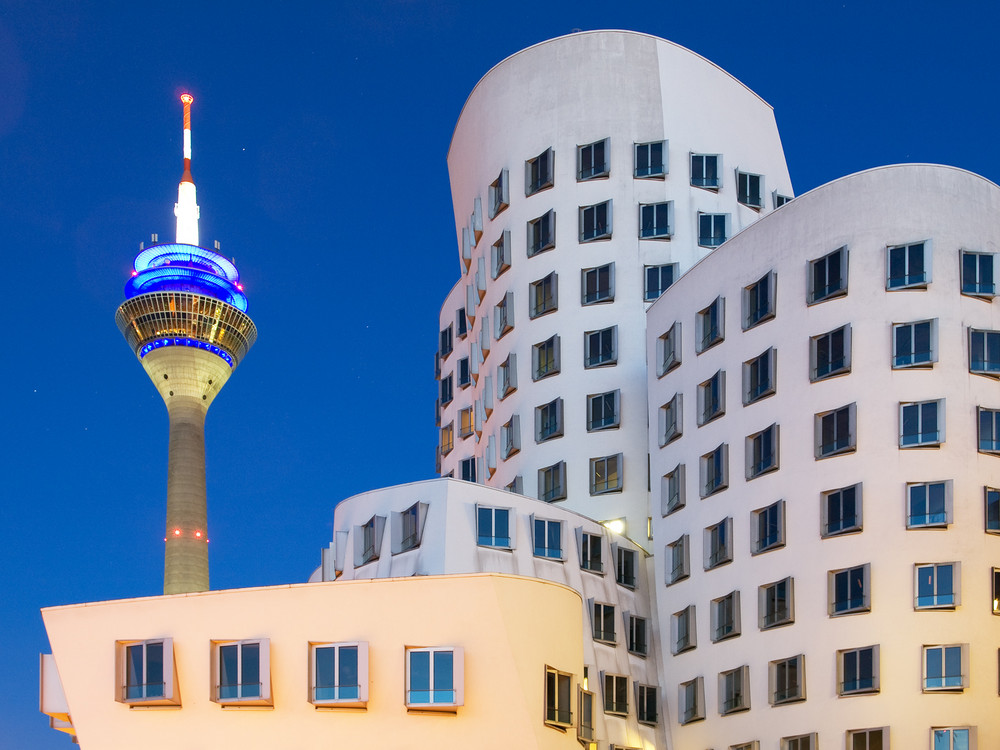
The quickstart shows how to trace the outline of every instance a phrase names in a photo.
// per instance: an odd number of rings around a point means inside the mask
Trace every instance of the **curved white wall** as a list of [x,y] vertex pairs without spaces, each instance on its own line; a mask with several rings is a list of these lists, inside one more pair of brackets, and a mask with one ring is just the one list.
[[[461,279],[442,306],[441,330],[453,326],[481,267],[485,269],[485,290],[467,339],[454,338],[454,351],[439,360],[440,378],[455,377],[459,359],[475,357],[484,315],[488,316],[490,347],[476,382],[464,389],[454,386],[454,399],[439,410],[439,425],[455,425],[454,449],[440,458],[440,473],[458,476],[462,459],[487,456],[491,436],[497,445],[494,474],[485,460],[477,481],[504,488],[520,475],[524,494],[538,496],[537,470],[565,460],[568,507],[598,520],[626,517],[628,535],[646,544],[647,496],[644,340],[644,266],[675,263],[682,273],[709,250],[697,245],[697,212],[729,214],[731,234],[773,209],[771,191],[790,196],[791,188],[771,108],[727,73],[692,52],[663,40],[633,32],[601,31],[574,34],[530,47],[495,66],[473,90],[458,122],[448,157],[460,255],[477,199],[481,201],[483,230]],[[516,354],[518,391],[499,401],[479,433],[462,439],[457,433],[460,410],[488,399],[485,388],[497,389],[497,367],[511,352]],[[584,369],[584,333],[617,325],[618,359],[616,366]],[[625,461],[622,492],[591,496],[588,460],[621,453]],[[615,301],[585,306],[581,304],[581,270],[615,262]],[[587,432],[587,395],[621,389],[620,428]],[[673,234],[670,240],[639,240],[639,204],[673,201]],[[578,240],[579,207],[612,200],[612,238],[583,243]],[[667,140],[667,175],[661,179],[634,178],[634,144]],[[609,176],[585,181],[577,181],[577,147],[609,137]],[[559,397],[564,399],[564,435],[535,444],[534,409]],[[532,382],[532,346],[556,334],[561,339],[561,373]],[[529,284],[554,271],[558,278],[558,309],[533,320],[529,317]],[[721,188],[717,191],[690,186],[690,153],[721,154]],[[525,163],[550,147],[554,153],[554,186],[525,197]],[[556,214],[555,248],[528,258],[526,224],[550,210]],[[764,207],[759,211],[737,203],[736,169],[764,176]],[[500,457],[500,427],[516,414],[520,417],[521,451],[504,461]],[[511,268],[494,280],[491,271],[491,247],[506,229],[511,233]],[[489,219],[489,187],[506,168],[509,176],[509,208]],[[515,327],[498,341],[494,334],[495,306],[512,291]]]
[[[977,407],[1000,408],[997,379],[970,373],[969,329],[1000,330],[997,302],[961,294],[960,251],[995,253],[1000,249],[1000,188],[977,176],[949,167],[910,165],[876,169],[847,177],[807,193],[738,236],[699,263],[652,306],[648,314],[649,415],[659,617],[667,654],[664,669],[675,747],[723,746],[760,739],[760,748],[777,748],[779,738],[818,731],[819,747],[844,747],[846,730],[888,726],[893,748],[929,748],[931,727],[976,726],[980,749],[1000,743],[996,720],[998,620],[993,614],[991,568],[1000,565],[1000,536],[984,533],[984,488],[1000,484],[1000,457],[977,452]],[[968,643],[969,685],[962,693],[936,694],[922,691],[922,646]],[[952,611],[915,611],[915,563],[960,562],[960,604]],[[954,511],[948,528],[906,529],[906,483],[951,481]],[[837,697],[837,651],[878,644],[882,688],[877,694]],[[899,448],[900,403],[943,399],[944,442],[938,447]],[[936,360],[930,368],[892,369],[893,323],[936,320]],[[862,483],[863,532],[822,539],[820,492]],[[856,452],[818,460],[814,456],[814,414],[856,403]],[[846,324],[852,326],[851,367],[847,374],[810,383],[810,338]],[[870,612],[837,616],[828,615],[828,571],[870,564]],[[931,276],[926,288],[886,291],[887,246],[924,242]],[[809,262],[846,246],[849,259],[848,294],[808,306]],[[806,701],[772,708],[768,701],[768,662],[804,653]],[[794,577],[794,624],[765,630],[758,628],[758,586]],[[741,291],[770,271],[777,272],[776,317],[747,331],[741,331]],[[776,394],[748,406],[742,406],[742,364],[773,346],[777,351]],[[745,479],[745,438],[774,423],[780,426],[779,469],[751,480]],[[753,556],[752,511],[781,499],[785,502],[785,546]],[[710,640],[710,601],[735,590],[742,594],[742,635],[715,643]],[[751,710],[720,717],[717,673],[749,665]],[[726,340],[701,354],[695,352],[695,314],[719,295],[726,298]],[[698,459],[724,441],[729,444],[729,488],[700,500]],[[727,517],[733,518],[733,562],[709,571],[703,570],[703,530]],[[697,427],[697,386],[722,368],[726,373],[726,415]],[[699,676],[704,676],[706,721],[678,725],[678,685]],[[695,605],[698,647],[676,656],[668,655],[671,614]],[[686,507],[661,516],[659,479],[680,463],[686,464]],[[684,394],[683,436],[658,449],[658,411],[676,393]],[[682,324],[682,364],[658,379],[657,340],[676,320]],[[690,540],[690,577],[667,586],[671,542],[686,533]]]

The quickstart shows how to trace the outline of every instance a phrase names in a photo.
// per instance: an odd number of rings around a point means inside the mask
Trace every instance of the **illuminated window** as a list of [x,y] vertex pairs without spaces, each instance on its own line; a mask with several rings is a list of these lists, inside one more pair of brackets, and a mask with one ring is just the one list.
[[532,351],[532,363],[533,381],[558,373],[560,369],[560,356],[559,335],[554,335],[548,339],[533,346]]
[[530,300],[531,308],[529,317],[533,319],[549,312],[556,310],[558,306],[557,299],[558,282],[556,273],[552,272],[546,276],[530,284]]

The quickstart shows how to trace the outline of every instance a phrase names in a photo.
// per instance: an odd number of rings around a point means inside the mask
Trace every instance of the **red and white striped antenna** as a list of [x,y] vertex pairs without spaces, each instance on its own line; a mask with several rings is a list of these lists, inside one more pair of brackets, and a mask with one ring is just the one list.
[[196,201],[196,190],[191,171],[192,148],[191,143],[191,108],[194,98],[190,93],[182,93],[180,99],[183,104],[183,159],[184,169],[178,189],[178,200],[175,206],[175,215],[177,219],[176,242],[182,244],[199,245],[199,239],[198,220],[200,216],[200,211]]

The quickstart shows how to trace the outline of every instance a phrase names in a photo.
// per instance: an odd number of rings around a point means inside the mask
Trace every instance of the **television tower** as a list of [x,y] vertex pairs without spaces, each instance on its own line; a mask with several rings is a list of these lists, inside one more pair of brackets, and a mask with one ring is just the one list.
[[256,326],[246,313],[247,303],[235,264],[216,251],[199,246],[198,220],[200,215],[191,168],[191,94],[181,94],[184,118],[183,141],[184,166],[175,207],[177,242],[150,245],[135,257],[133,274],[125,286],[125,300],[117,310],[116,322],[166,404],[169,417],[169,438],[164,585],[165,595],[208,590],[209,585],[204,428],[207,409],[257,338]]

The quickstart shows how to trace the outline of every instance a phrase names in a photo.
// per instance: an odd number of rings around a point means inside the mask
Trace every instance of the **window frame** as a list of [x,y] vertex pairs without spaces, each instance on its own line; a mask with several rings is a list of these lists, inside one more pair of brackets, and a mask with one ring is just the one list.
[[654,685],[650,685],[644,684],[634,681],[636,692],[636,707],[637,719],[640,724],[651,725],[656,725],[659,719],[658,708],[658,687]]
[[614,559],[616,564],[615,571],[617,584],[625,587],[631,590],[636,590],[637,578],[636,572],[638,568],[637,557],[637,552],[619,544],[617,545],[612,545],[615,549]]
[[699,461],[700,475],[700,497],[705,498],[727,489],[729,484],[728,457],[728,443],[721,443],[715,449],[701,456]]
[[[815,459],[820,460],[855,452],[857,448],[857,428],[856,401],[841,407],[818,413],[814,415],[814,427]],[[829,442],[822,441],[826,432],[826,420],[832,418],[833,441]],[[847,436],[841,436],[842,425],[839,421],[843,418],[846,423]]]
[[[644,266],[644,302],[653,302],[661,296],[675,282],[678,275],[678,263],[667,263],[665,264]],[[655,276],[655,284],[650,284]],[[665,275],[669,277],[664,284]]]
[[[906,483],[906,529],[933,528],[946,528],[952,523],[953,511],[953,480],[938,480],[934,481]],[[915,508],[920,509],[915,503],[923,504],[924,513],[914,513]],[[918,490],[923,490],[923,497],[914,496]],[[931,497],[932,490],[936,494],[940,491],[940,498]]]
[[699,427],[708,424],[726,413],[726,374],[724,370],[720,369],[707,379],[698,385],[698,418],[697,423]]
[[[457,646],[422,647],[406,646],[405,651],[405,706],[409,710],[454,712],[457,708],[464,705],[464,648]],[[428,653],[428,685],[426,690],[413,687],[413,656],[422,653]],[[437,669],[436,655],[451,653],[451,687],[439,688],[435,673]],[[428,701],[414,700],[412,693],[430,693]],[[451,700],[437,700],[434,694],[439,693],[451,693]]]
[[594,142],[577,146],[577,181],[581,182],[608,177],[610,173],[610,138],[607,137]]
[[521,446],[521,433],[519,419],[519,415],[513,414],[507,422],[500,426],[500,436],[501,460],[506,460],[512,456],[520,452]]
[[722,596],[711,600],[711,642],[716,643],[741,636],[741,615],[740,590],[736,589]]
[[[737,169],[736,173],[737,189],[737,203],[759,211],[764,208],[764,200],[765,192],[763,175],[742,171]],[[756,191],[753,190],[755,184]]]
[[[494,549],[505,550],[513,550],[515,546],[516,514],[513,508],[476,504],[476,534],[477,546]],[[489,513],[489,534],[485,534],[483,525],[484,511]],[[503,518],[503,530],[498,525],[498,518]],[[502,530],[504,534],[498,534]]]
[[561,371],[560,352],[560,338],[557,333],[543,341],[534,344],[532,348],[532,380],[537,381],[557,374]]
[[[617,364],[618,354],[618,324],[601,329],[584,331],[584,369],[590,369],[613,366]],[[598,344],[599,353],[595,356],[593,353],[595,338]]]
[[[752,511],[751,516],[752,543],[751,552],[754,556],[785,547],[786,522],[785,517],[785,502],[782,498],[772,503]],[[770,531],[773,526],[775,531]]]
[[[852,324],[848,323],[823,333],[815,335],[810,337],[810,382],[815,382],[850,373],[852,368]],[[839,350],[837,338],[839,334]]]
[[671,647],[671,654],[676,655],[697,648],[696,606],[691,604],[672,614],[670,627]]
[[564,432],[564,401],[560,396],[551,401],[534,408],[535,424],[535,443],[539,444],[563,436]]
[[554,150],[549,147],[536,156],[525,161],[525,196],[529,197],[554,186]]
[[616,605],[598,601],[592,601],[591,611],[592,617],[592,636],[594,641],[613,645],[617,643],[616,620]]
[[[992,299],[997,293],[995,277],[996,273],[995,253],[979,252],[962,249],[960,253],[960,282],[962,295],[988,300]],[[972,270],[967,266],[966,259],[975,258],[974,280],[968,281],[967,277],[967,271]],[[989,265],[988,273],[984,274],[981,265]],[[980,280],[985,276],[989,277],[987,281]],[[988,259],[988,264],[980,263]]]
[[[820,493],[821,509],[821,538],[829,538],[863,531],[863,488],[861,482],[854,484],[823,491]],[[853,497],[849,499],[854,505],[854,523],[831,530],[831,508],[830,503],[836,498],[839,502],[841,523],[846,523],[846,516],[843,509],[845,501],[844,493],[853,489]]]
[[[748,406],[776,394],[776,349],[772,346],[757,356],[743,363],[743,405]],[[765,373],[765,378],[760,377],[762,369]],[[766,363],[763,367],[760,363]]]
[[509,206],[510,201],[509,194],[509,171],[505,166],[500,172],[497,178],[490,184],[488,193],[489,203],[488,213],[491,220],[493,219]]
[[[769,681],[768,688],[770,705],[777,706],[806,701],[805,658],[805,654],[798,654],[787,658],[770,661],[768,667]],[[789,669],[794,664],[793,682],[789,680]]]
[[510,230],[505,228],[499,238],[491,246],[491,273],[494,280],[498,278],[511,267],[511,253]]
[[589,532],[578,529],[578,543],[580,554],[580,569],[600,575],[604,575],[603,556],[603,535]]
[[539,216],[527,222],[527,257],[531,258],[555,247],[556,241],[556,215],[553,208]]
[[686,472],[684,463],[678,463],[672,470],[663,475],[661,482],[661,516],[664,517],[685,507],[686,503]]
[[[876,732],[879,742],[878,747],[882,750],[889,750],[888,727],[874,727],[851,730],[847,730],[846,735],[848,746],[848,750],[876,750],[872,746],[871,738],[874,737]],[[864,747],[859,747],[855,739],[864,736]]]
[[984,531],[988,534],[1000,534],[1000,489],[992,488],[988,486],[984,486]]
[[722,158],[720,154],[698,153],[693,152],[689,154],[690,182],[691,186],[718,192],[722,187]]
[[729,236],[730,214],[720,213],[698,212],[698,235],[697,244],[701,247],[715,248],[720,246],[728,240]]
[[613,231],[613,212],[612,199],[579,207],[578,219],[579,243],[583,244],[595,241],[611,239]]
[[[173,639],[169,637],[147,639],[119,640],[115,641],[116,669],[116,701],[131,706],[152,706],[181,705],[181,699],[177,687],[175,661],[173,650]],[[156,681],[157,674],[156,661],[149,658],[149,653],[159,647],[159,673],[160,681]],[[133,650],[139,650],[141,657],[140,674],[136,673],[137,660],[133,656]]]
[[696,346],[696,352],[700,354],[712,348],[725,340],[725,298],[719,295],[711,303],[696,314],[696,329],[697,333]]
[[983,454],[994,455],[1000,454],[1000,409],[995,409],[977,406],[977,436],[978,452]]
[[639,224],[638,237],[642,240],[668,240],[672,238],[674,227],[674,216],[673,201],[660,201],[653,203],[640,203],[638,207]]
[[699,675],[691,680],[679,683],[678,688],[678,714],[679,724],[684,725],[705,719],[705,703],[703,677]]
[[511,352],[503,362],[498,365],[497,370],[497,398],[501,401],[517,389],[516,362],[516,353]]
[[733,518],[728,516],[718,522],[705,528],[703,532],[703,567],[705,571],[709,571],[729,563],[733,561]]
[[594,709],[596,696],[594,692],[585,689],[581,686],[578,686],[578,713],[577,736],[578,740],[586,742],[592,742],[595,736],[594,717]]
[[[780,427],[777,423],[773,423],[762,430],[745,437],[746,479],[749,481],[778,470],[780,466]],[[770,451],[766,450],[769,443]]]
[[754,282],[743,288],[742,293],[742,327],[744,331],[752,329],[774,318],[776,314],[776,298],[777,274],[774,270],[770,270]]
[[948,727],[931,727],[931,742],[934,750],[938,749],[937,738],[947,733],[947,737],[948,745],[947,750],[957,750],[955,732],[962,732],[966,735],[963,744],[967,750],[974,750],[978,747],[977,742],[977,734],[975,726],[950,726]]
[[628,716],[628,688],[629,676],[602,672],[602,685],[604,693],[604,713],[623,716]]
[[[845,245],[815,260],[809,261],[808,268],[808,287],[807,304],[812,305],[848,295],[849,287],[849,248]],[[837,282],[831,282],[831,271],[834,267],[838,278]]]
[[[615,297],[615,263],[612,262],[598,266],[581,269],[581,305],[586,306],[597,304],[613,302]],[[594,289],[591,293],[591,277],[595,280]],[[602,283],[602,273],[606,278],[606,285]]]
[[627,627],[626,632],[626,643],[627,651],[632,654],[646,657],[649,652],[649,641],[651,634],[649,619],[635,614],[626,612]]
[[[855,648],[837,650],[837,696],[870,695],[880,693],[880,648],[878,644]],[[850,674],[856,675],[855,680],[849,681]]]
[[735,668],[718,672],[718,711],[721,716],[725,716],[750,710],[751,706],[751,689],[749,665],[745,664]]
[[[961,561],[936,563],[915,563],[914,568],[914,611],[935,610],[955,610],[961,605]],[[925,588],[928,583],[931,589]]]
[[[964,643],[944,644],[924,645],[922,651],[922,689],[923,693],[944,692],[961,693],[969,686],[969,645]],[[947,673],[949,669],[949,652],[953,653],[955,649],[959,649],[959,662],[961,671],[959,675]],[[931,655],[937,651],[941,652],[939,668],[941,675],[931,675]],[[941,680],[941,685],[934,685],[930,682]]]
[[666,572],[665,581],[668,586],[688,578],[690,574],[690,546],[688,534],[683,534],[672,542],[666,545],[665,553]]
[[[668,140],[633,143],[634,165],[633,176],[637,179],[664,179],[669,172],[668,157]],[[655,147],[659,149],[659,162],[658,165],[654,155]],[[641,148],[646,150],[645,156],[640,159]]]
[[[212,681],[213,686],[211,700],[224,706],[252,706],[273,705],[271,693],[269,638],[253,638],[238,640],[212,640]],[[223,649],[236,646],[237,662],[236,684],[223,684]],[[246,666],[245,649],[251,646],[257,647],[257,662],[256,667],[259,683],[243,683],[243,673]],[[223,695],[223,689],[233,687],[237,688],[237,695]],[[260,689],[256,695],[251,692],[244,693],[243,689],[255,685]]]
[[[340,642],[309,641],[309,700],[315,707],[366,707],[369,697],[369,645],[367,641]],[[319,680],[319,670],[318,653],[322,650],[333,650],[334,654],[333,668],[335,675],[334,684],[321,686],[317,684]],[[355,649],[355,669],[358,685],[344,685],[340,682],[346,677],[342,669],[341,650]],[[333,696],[320,698],[316,693],[321,689],[334,691]],[[340,692],[349,688],[355,688],[352,695],[350,690],[344,696]]]
[[[986,329],[977,329],[969,326],[969,372],[991,378],[1000,378],[1000,332]],[[981,345],[976,341],[979,336],[983,337]],[[981,351],[980,359],[976,359],[977,353]]]
[[[533,557],[559,561],[564,560],[562,535],[563,531],[563,521],[545,518],[533,514],[531,518]],[[553,539],[553,529],[555,533],[554,538],[556,546],[552,547]]]
[[566,466],[565,461],[561,461],[539,469],[537,478],[538,486],[539,500],[549,503],[566,499],[567,495],[566,486]]
[[[938,318],[892,324],[892,369],[932,368],[938,360]],[[917,351],[918,331],[922,331],[926,326],[927,351]],[[901,335],[908,332],[909,345],[904,349],[907,343],[906,339]],[[924,334],[918,333],[921,338]]]
[[782,737],[780,741],[780,750],[816,750],[817,746],[817,732],[813,732],[804,734],[792,736]]
[[529,288],[530,310],[529,319],[535,319],[543,315],[556,311],[558,307],[558,274],[553,271],[545,276],[530,283]]
[[572,704],[573,690],[573,675],[550,666],[545,665],[545,714],[544,723],[551,726],[567,728],[573,726]]
[[430,504],[417,501],[401,511],[393,511],[390,518],[391,526],[391,554],[396,555],[418,548],[422,541],[423,531]]
[[454,448],[454,423],[453,421],[440,428],[439,452],[441,456],[447,456]]
[[378,560],[380,556],[386,519],[383,515],[375,514],[364,523],[354,527],[354,540],[355,568],[359,567]]
[[677,392],[664,404],[658,409],[658,441],[661,448],[683,435],[683,393]]
[[[624,490],[624,470],[623,453],[612,455],[590,458],[590,468],[589,472],[590,482],[590,496],[596,496],[620,492]],[[603,476],[601,472],[603,467]]]
[[[886,247],[886,291],[897,291],[909,289],[926,289],[932,280],[931,269],[932,256],[930,242],[926,240]],[[893,266],[898,264],[901,256],[903,276],[893,276]],[[918,270],[918,273],[910,273],[911,266]],[[919,260],[915,259],[919,254]]]
[[668,330],[659,336],[657,340],[657,377],[661,378],[682,363],[681,352],[681,321],[674,321]]
[[[619,389],[596,394],[587,394],[587,432],[596,432],[620,427],[621,405],[621,393]],[[600,411],[600,417],[596,416],[596,411]],[[611,411],[609,418],[608,414],[609,404]],[[594,408],[600,404],[599,410]]]
[[[871,600],[870,563],[865,563],[860,565],[856,565],[828,571],[828,613],[830,617],[835,617],[866,613],[871,610]],[[839,599],[837,589],[841,587],[841,576],[846,583],[847,589],[847,600]],[[851,593],[857,584],[861,586],[860,596]]]
[[[927,447],[937,447],[945,442],[945,399],[933,399],[919,402],[899,402],[899,448],[904,449]],[[916,432],[907,428],[907,420],[912,426],[914,418],[916,419]],[[930,426],[933,430],[925,433],[925,423],[930,420]]]
[[795,623],[794,607],[794,579],[791,575],[779,580],[760,585],[758,589],[758,629],[763,631],[772,629]]

